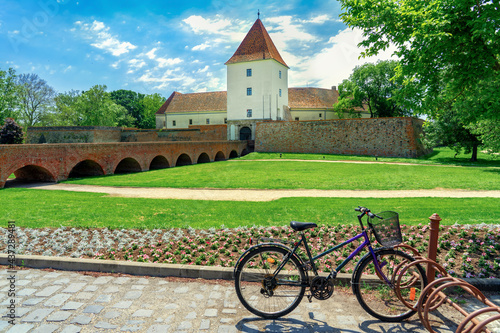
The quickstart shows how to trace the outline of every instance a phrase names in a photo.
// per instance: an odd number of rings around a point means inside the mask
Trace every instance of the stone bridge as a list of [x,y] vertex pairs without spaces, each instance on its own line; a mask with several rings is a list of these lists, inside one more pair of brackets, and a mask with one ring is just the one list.
[[68,178],[136,172],[224,160],[241,156],[246,153],[247,142],[240,141],[178,142],[96,143],[37,144],[9,145],[0,145],[0,188],[3,188],[10,175],[14,174],[17,180],[57,182]]

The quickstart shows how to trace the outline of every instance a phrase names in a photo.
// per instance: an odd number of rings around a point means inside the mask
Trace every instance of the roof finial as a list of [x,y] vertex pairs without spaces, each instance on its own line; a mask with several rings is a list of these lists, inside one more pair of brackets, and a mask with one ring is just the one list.
[[260,19],[260,10],[258,8],[258,19]]

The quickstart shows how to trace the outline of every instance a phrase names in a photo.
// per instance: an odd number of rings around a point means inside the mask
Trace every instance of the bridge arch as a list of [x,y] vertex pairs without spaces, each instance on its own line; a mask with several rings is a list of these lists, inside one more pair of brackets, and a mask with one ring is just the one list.
[[67,178],[77,178],[93,176],[100,176],[105,175],[104,170],[100,164],[90,159],[86,159],[76,164],[71,170]]
[[176,166],[178,166],[193,165],[192,160],[190,156],[184,153],[178,157],[176,162]]
[[222,151],[218,151],[215,156],[214,161],[223,161],[225,160],[225,156],[223,152]]
[[203,153],[200,154],[197,160],[197,164],[205,163],[209,163],[210,162],[210,158],[208,154],[203,152]]
[[167,168],[171,167],[166,157],[162,155],[157,155],[159,156],[154,157],[151,162],[149,168],[149,170],[155,170]]
[[56,182],[57,180],[55,176],[47,169],[41,166],[35,165],[27,165],[18,169],[13,172],[17,180],[24,181],[31,181],[52,182]]
[[229,155],[229,159],[236,158],[238,157],[238,154],[236,150],[232,150]]
[[133,158],[129,157],[121,160],[118,164],[115,169],[114,174],[123,174],[128,173],[141,172],[142,170],[140,165],[138,161]]

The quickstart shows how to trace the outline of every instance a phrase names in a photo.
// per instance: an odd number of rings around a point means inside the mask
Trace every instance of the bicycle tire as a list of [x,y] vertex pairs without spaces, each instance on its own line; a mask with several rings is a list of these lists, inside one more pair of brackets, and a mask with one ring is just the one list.
[[[359,263],[356,270],[353,275],[352,286],[353,293],[356,295],[358,301],[364,310],[371,315],[383,321],[392,322],[398,322],[408,318],[417,313],[405,305],[400,300],[393,289],[375,270],[372,253],[368,253]],[[402,278],[400,285],[401,296],[409,303],[416,303],[422,291],[427,284],[427,279],[424,270],[421,265],[415,265],[406,272]],[[404,262],[411,262],[415,260],[412,256],[404,252],[392,249],[381,249],[375,252],[379,262],[383,263],[382,271],[393,285],[396,280]]]
[[291,256],[283,268],[274,279],[273,275],[274,271],[282,261],[283,257],[292,252],[285,247],[273,245],[266,245],[257,247],[248,251],[239,262],[235,270],[235,287],[238,298],[245,308],[255,315],[267,319],[275,319],[283,316],[294,310],[300,303],[304,295],[306,287],[306,274],[299,259],[295,256]]

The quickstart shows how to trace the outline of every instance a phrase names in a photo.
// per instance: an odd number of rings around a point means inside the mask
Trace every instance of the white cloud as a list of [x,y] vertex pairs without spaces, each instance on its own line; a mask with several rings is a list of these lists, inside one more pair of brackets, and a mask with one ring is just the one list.
[[304,60],[299,64],[299,68],[290,75],[291,82],[290,86],[298,85],[303,85],[308,82],[317,82],[319,87],[329,88],[333,85],[337,85],[349,77],[355,67],[370,62],[374,63],[378,60],[382,60],[397,59],[391,56],[396,49],[391,47],[375,56],[368,58],[359,58],[362,49],[357,46],[363,39],[362,30],[348,28],[341,31],[336,35],[329,39],[328,46],[312,57]]
[[110,28],[105,26],[104,22],[94,21],[90,24],[79,21],[75,21],[75,25],[79,26],[81,31],[84,33],[84,38],[93,41],[90,45],[103,50],[110,53],[114,56],[119,56],[128,52],[136,48],[136,46],[129,42],[123,42],[109,32]]
[[207,42],[202,43],[204,44],[197,45],[192,48],[193,51],[202,51],[210,47],[211,47],[209,43]]
[[214,34],[219,34],[223,31],[228,27],[232,25],[231,21],[227,19],[222,19],[218,14],[215,19],[207,19],[201,16],[197,15],[192,15],[182,21],[187,24],[196,34],[207,34],[205,33]]

